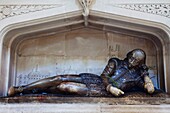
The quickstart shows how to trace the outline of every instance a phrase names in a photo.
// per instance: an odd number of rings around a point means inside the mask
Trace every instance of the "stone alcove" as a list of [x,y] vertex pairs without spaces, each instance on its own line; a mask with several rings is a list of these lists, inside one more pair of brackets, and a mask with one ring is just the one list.
[[[107,62],[108,58],[114,56],[119,57],[123,59],[128,50],[136,48],[141,48],[145,50],[147,54],[147,63],[151,69],[151,74],[156,76],[155,82],[157,88],[158,87],[169,93],[169,86],[167,82],[168,70],[168,60],[169,56],[168,45],[169,40],[167,35],[166,30],[163,25],[147,21],[136,19],[131,18],[129,22],[129,17],[124,17],[107,13],[104,13],[96,11],[91,11],[88,20],[88,26],[84,27],[84,20],[82,15],[80,11],[70,12],[72,13],[58,15],[51,17],[42,18],[37,21],[30,21],[18,23],[7,27],[2,39],[3,47],[2,45],[1,68],[1,77],[2,79],[0,91],[2,96],[5,96],[9,86],[14,85],[18,85],[27,84],[24,80],[32,82],[39,79],[57,74],[76,73],[86,72],[90,72],[100,74],[102,70]],[[81,65],[86,67],[84,68],[77,68]],[[75,62],[80,65],[74,66]],[[84,49],[85,53],[81,53]]]
[[[103,43],[108,41],[106,37],[113,37],[110,39],[120,39],[115,41],[111,40],[114,45],[111,47],[114,51],[109,52],[109,47],[110,46],[106,46],[107,53],[112,53],[105,56],[102,60],[97,60],[103,62],[102,65],[106,63],[108,55],[118,56],[122,58],[128,50],[146,44],[139,43],[147,40],[147,44],[151,44],[152,49],[150,48],[146,49],[142,46],[143,49],[146,50],[149,60],[152,56],[154,59],[148,62],[148,65],[153,64],[156,60],[156,72],[158,79],[156,79],[158,86],[170,95],[170,82],[168,81],[170,78],[170,44],[170,40],[169,1],[165,0],[160,1],[156,0],[143,1],[143,0],[135,1],[137,0],[120,0],[122,1],[114,0],[92,0],[96,2],[90,7],[90,13],[87,19],[88,26],[84,26],[85,21],[82,15],[83,8],[78,4],[77,0],[55,0],[43,1],[39,0],[33,1],[17,0],[13,1],[7,0],[1,1],[0,20],[0,65],[0,96],[2,96],[0,100],[0,113],[9,112],[24,112],[31,113],[33,112],[38,113],[45,112],[49,113],[53,112],[60,113],[80,112],[82,113],[86,112],[93,113],[113,112],[117,113],[124,112],[134,113],[153,112],[162,113],[169,112],[170,108],[169,104],[170,102],[168,97],[155,97],[149,96],[149,98],[141,97],[133,97],[133,94],[128,97],[113,98],[77,97],[62,97],[38,95],[38,96],[5,97],[8,89],[10,85],[17,85],[19,80],[17,76],[18,70],[24,70],[21,64],[19,68],[17,62],[21,61],[25,56],[29,57],[29,50],[34,50],[34,47],[43,47],[43,49],[38,51],[39,54],[49,49],[43,46],[50,46],[59,48],[64,47],[58,45],[59,40],[64,40],[58,35],[69,34],[73,35],[68,37],[71,39],[81,39],[74,37],[75,33],[81,31],[78,36],[82,36],[83,41],[88,42],[89,40],[84,39],[98,39],[98,42],[103,45]],[[124,43],[119,43],[121,38],[129,40],[134,39],[136,41],[127,41],[129,42],[138,43],[138,45],[124,49],[123,48]],[[41,73],[41,65],[37,65],[38,63],[34,63],[36,64],[29,67],[27,75],[37,70]],[[98,47],[89,42],[89,48],[92,48],[90,54],[93,55],[92,51]],[[92,37],[90,32],[99,34]],[[86,66],[90,66],[91,62],[86,62]],[[53,62],[53,67],[56,68],[56,62]],[[121,50],[121,54],[114,50]],[[51,55],[53,55],[50,51],[46,51]],[[89,34],[84,36],[83,32]],[[148,52],[149,49],[155,51]],[[54,48],[51,52],[55,53]],[[31,53],[32,56],[37,54]],[[84,46],[82,43],[78,45]],[[46,63],[40,61],[41,64]],[[73,42],[78,40],[72,40]]]

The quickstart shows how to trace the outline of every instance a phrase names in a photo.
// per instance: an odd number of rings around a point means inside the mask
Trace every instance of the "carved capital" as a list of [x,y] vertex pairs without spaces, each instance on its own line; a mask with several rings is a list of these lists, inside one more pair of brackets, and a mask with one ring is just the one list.
[[5,19],[5,18],[19,15],[28,13],[33,12],[40,11],[48,9],[58,7],[62,5],[57,4],[59,5],[0,5],[0,20]]
[[115,7],[124,8],[126,9],[138,11],[146,13],[154,14],[170,18],[170,4],[165,4],[161,3],[163,4],[158,3],[154,3],[152,4],[120,4],[114,5]]

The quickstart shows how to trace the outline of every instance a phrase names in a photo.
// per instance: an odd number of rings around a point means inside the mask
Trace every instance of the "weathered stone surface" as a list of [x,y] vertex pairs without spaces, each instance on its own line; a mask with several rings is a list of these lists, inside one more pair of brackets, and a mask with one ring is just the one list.
[[157,93],[153,95],[149,95],[142,92],[132,92],[120,97],[85,97],[69,96],[57,95],[59,96],[53,95],[42,95],[38,94],[21,96],[11,97],[1,97],[0,100],[0,113],[114,113],[152,113],[169,113],[170,109],[170,96],[165,93]]
[[54,104],[40,103],[42,104],[36,103],[26,103],[22,104],[1,104],[0,107],[0,113],[152,113],[169,113],[170,107],[170,105],[133,105],[112,105],[95,103],[95,104],[86,103],[82,104],[78,103],[70,104]]
[[34,94],[21,96],[11,97],[1,97],[0,100],[1,103],[55,103],[59,104],[68,103],[81,103],[81,104],[85,103],[92,104],[96,103],[114,105],[157,105],[166,104],[170,104],[170,97],[168,94],[164,93],[156,93],[152,95],[147,94],[142,92],[129,92],[131,93],[126,93],[124,96],[120,97],[83,97],[71,95],[58,95],[50,94],[46,95],[38,94]]

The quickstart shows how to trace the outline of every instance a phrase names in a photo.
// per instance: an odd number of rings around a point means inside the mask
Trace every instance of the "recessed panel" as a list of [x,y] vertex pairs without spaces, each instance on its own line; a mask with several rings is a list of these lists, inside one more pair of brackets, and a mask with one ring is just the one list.
[[27,39],[20,42],[16,51],[16,75],[15,85],[24,85],[40,79],[52,76],[64,74],[93,73],[99,75],[101,74],[108,61],[110,57],[117,57],[121,59],[125,59],[127,52],[133,49],[139,48],[143,49],[146,53],[147,57],[147,62],[146,62],[150,69],[150,74],[154,80],[155,87],[157,84],[157,73],[156,50],[154,44],[149,40],[144,38],[140,38],[123,34],[108,32],[86,28],[71,31],[58,34],[49,35]]

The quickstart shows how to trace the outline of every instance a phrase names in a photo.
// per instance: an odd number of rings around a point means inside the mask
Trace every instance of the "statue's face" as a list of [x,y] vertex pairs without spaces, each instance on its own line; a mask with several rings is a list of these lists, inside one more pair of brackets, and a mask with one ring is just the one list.
[[136,51],[132,52],[131,58],[130,56],[128,60],[129,64],[129,67],[134,67],[140,65],[140,63],[144,60],[145,56],[143,52],[139,51]]

